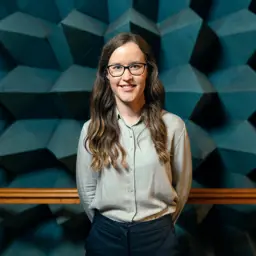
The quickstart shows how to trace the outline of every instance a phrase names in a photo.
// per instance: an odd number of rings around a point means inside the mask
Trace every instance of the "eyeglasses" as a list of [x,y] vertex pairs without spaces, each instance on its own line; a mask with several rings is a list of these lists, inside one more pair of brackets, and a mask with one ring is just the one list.
[[135,76],[139,76],[143,74],[146,66],[148,64],[144,63],[133,63],[127,66],[126,66],[119,64],[115,64],[107,66],[107,68],[111,76],[115,77],[119,77],[123,75],[125,70],[128,69],[131,74]]

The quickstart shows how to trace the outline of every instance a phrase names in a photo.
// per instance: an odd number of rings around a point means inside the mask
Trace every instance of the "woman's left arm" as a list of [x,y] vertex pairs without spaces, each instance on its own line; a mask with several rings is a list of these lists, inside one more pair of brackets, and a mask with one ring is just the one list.
[[184,127],[178,138],[175,139],[176,142],[174,148],[172,160],[172,170],[174,189],[176,190],[178,197],[178,202],[176,211],[173,215],[173,219],[174,223],[176,222],[187,201],[190,191],[192,183],[192,158],[191,153],[190,142],[186,128],[184,123]]

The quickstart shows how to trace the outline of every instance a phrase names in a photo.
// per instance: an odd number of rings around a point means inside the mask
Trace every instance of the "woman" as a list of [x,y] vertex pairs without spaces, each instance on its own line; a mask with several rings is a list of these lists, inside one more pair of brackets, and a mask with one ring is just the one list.
[[190,145],[188,136],[184,122],[178,116],[163,110],[164,89],[159,80],[157,67],[148,45],[140,36],[129,33],[121,33],[112,39],[104,46],[100,60],[96,79],[92,93],[91,110],[91,119],[84,124],[80,136],[77,155],[77,184],[79,196],[85,211],[92,223],[92,227],[86,240],[86,256],[102,255],[106,256],[141,255],[149,255],[170,256],[179,255],[178,243],[175,234],[174,225],[189,195],[192,174]]

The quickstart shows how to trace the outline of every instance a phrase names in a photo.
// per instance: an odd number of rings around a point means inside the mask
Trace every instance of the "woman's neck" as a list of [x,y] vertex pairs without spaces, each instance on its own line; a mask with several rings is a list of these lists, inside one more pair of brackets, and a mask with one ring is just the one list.
[[145,103],[144,99],[143,101],[138,102],[135,104],[136,103],[130,104],[118,104],[117,102],[117,108],[120,114],[127,124],[131,125],[137,123],[139,120],[141,116],[142,109]]

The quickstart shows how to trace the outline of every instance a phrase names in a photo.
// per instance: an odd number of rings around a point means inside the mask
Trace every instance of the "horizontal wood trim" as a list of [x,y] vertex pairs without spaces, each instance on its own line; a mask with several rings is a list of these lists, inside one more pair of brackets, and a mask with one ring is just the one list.
[[[80,202],[78,196],[77,189],[47,189],[25,188],[0,188],[0,204],[79,204]],[[195,188],[191,189],[188,201],[188,204],[256,204],[256,189],[220,189]]]
[[67,198],[0,198],[0,204],[79,204],[80,202],[80,200],[79,199]]

